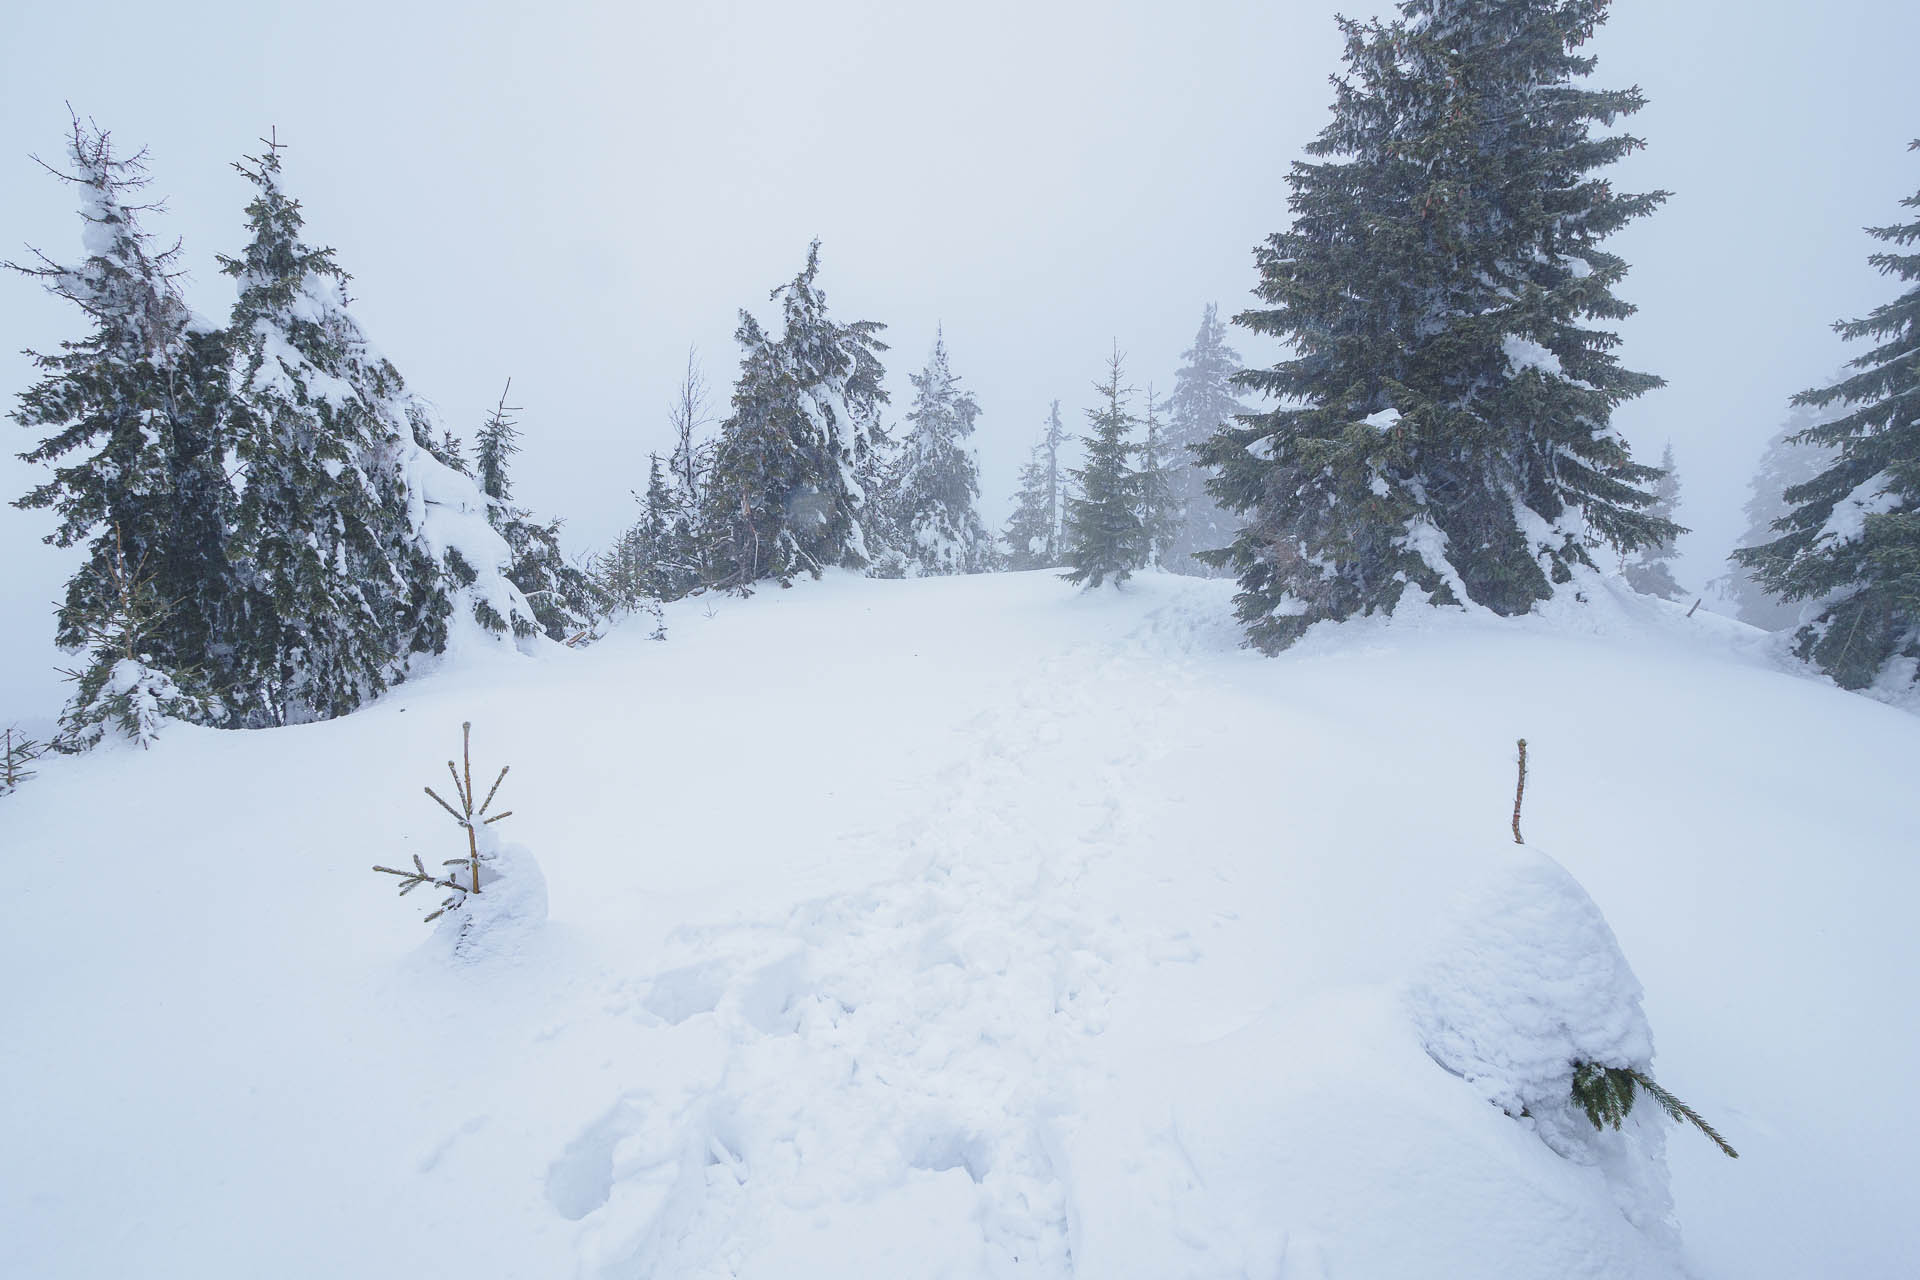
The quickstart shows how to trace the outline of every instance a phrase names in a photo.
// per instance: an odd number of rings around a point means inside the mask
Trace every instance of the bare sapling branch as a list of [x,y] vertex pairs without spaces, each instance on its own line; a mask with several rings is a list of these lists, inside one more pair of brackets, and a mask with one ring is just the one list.
[[1516,844],[1524,844],[1521,832],[1521,815],[1527,772],[1527,741],[1523,738],[1517,741],[1518,751],[1518,767],[1516,787],[1512,816],[1512,834]]
[[[430,787],[423,787],[424,792],[466,832],[468,847],[467,857],[445,860],[443,867],[455,869],[438,875],[428,871],[419,855],[413,855],[413,870],[375,865],[373,871],[398,877],[402,882],[399,889],[401,896],[426,883],[449,891],[439,908],[424,919],[429,922],[464,905],[468,895],[482,892],[479,872],[482,858],[478,847],[477,828],[512,816],[511,809],[491,816],[486,815],[511,767],[503,766],[478,809],[474,804],[471,752],[471,722],[463,722],[462,764],[446,763],[460,807],[455,807]],[[460,868],[468,872],[464,879],[457,876]]]

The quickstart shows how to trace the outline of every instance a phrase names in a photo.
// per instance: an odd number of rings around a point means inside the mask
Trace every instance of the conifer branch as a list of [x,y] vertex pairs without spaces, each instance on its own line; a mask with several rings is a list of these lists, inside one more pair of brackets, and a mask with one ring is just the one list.
[[1629,1068],[1627,1073],[1677,1122],[1691,1123],[1712,1141],[1730,1158],[1738,1159],[1738,1153],[1702,1116],[1684,1102],[1637,1069]]

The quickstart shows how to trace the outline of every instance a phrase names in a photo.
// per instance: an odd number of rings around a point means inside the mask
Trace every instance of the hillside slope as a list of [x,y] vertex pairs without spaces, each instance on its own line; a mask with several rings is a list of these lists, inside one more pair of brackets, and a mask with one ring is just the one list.
[[[1770,669],[1753,631],[1611,591],[1570,616],[1502,622],[1439,614],[1324,629],[1276,661],[1238,650],[1226,584],[1152,576],[1091,596],[1028,573],[901,583],[844,578],[672,610],[667,644],[626,629],[589,650],[533,660],[490,654],[412,682],[347,720],[242,735],[175,727],[155,749],[58,761],[1,807],[0,965],[8,975],[0,1053],[0,1274],[41,1277],[640,1276],[1534,1277],[1895,1275],[1920,1249],[1909,1065],[1916,1059],[1916,718]],[[1717,1123],[1742,1156],[1727,1162],[1697,1133],[1634,1118],[1625,1133],[1556,1138],[1547,1118],[1512,1119],[1428,1054],[1434,1017],[1535,1028],[1500,1055],[1569,1035],[1640,1035],[1631,976],[1611,967],[1608,929],[1546,853],[1584,884],[1644,989],[1659,1079]],[[454,962],[370,864],[456,857],[463,838],[428,798],[471,719],[478,773],[511,762],[501,830],[544,868],[551,919],[487,961]],[[1532,747],[1523,851],[1506,832],[1517,736]],[[1597,1031],[1567,1022],[1599,1000]]]

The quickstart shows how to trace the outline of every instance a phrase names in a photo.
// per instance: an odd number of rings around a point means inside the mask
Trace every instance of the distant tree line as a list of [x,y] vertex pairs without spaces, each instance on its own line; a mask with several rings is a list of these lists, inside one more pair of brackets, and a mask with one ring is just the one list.
[[[80,196],[83,257],[7,263],[81,309],[89,332],[44,354],[10,416],[40,438],[23,456],[51,473],[17,502],[53,515],[52,544],[86,551],[57,611],[55,639],[80,659],[58,746],[82,749],[113,729],[144,742],[163,718],[250,728],[351,712],[464,633],[519,646],[589,638],[599,620],[661,605],[703,591],[747,592],[837,568],[893,578],[1056,567],[1077,584],[1119,583],[1143,568],[1234,575],[1249,644],[1276,653],[1314,625],[1418,602],[1522,615],[1556,594],[1582,595],[1603,566],[1647,593],[1672,598],[1678,488],[1670,448],[1658,467],[1638,462],[1610,419],[1614,408],[1662,384],[1616,359],[1626,262],[1603,244],[1669,195],[1618,191],[1601,173],[1644,143],[1614,125],[1645,105],[1640,91],[1590,86],[1595,59],[1581,52],[1606,16],[1606,0],[1403,0],[1391,20],[1339,20],[1346,47],[1331,119],[1289,171],[1291,221],[1256,249],[1256,305],[1232,322],[1283,344],[1277,364],[1245,370],[1210,305],[1164,401],[1129,384],[1116,347],[1076,440],[1052,403],[998,538],[982,522],[973,445],[982,410],[936,335],[902,421],[888,425],[882,324],[829,313],[816,241],[797,275],[773,291],[775,324],[739,314],[739,372],[717,423],[692,359],[673,411],[674,448],[651,462],[634,524],[584,565],[562,555],[559,523],[516,504],[510,472],[521,432],[505,394],[468,451],[363,335],[332,251],[308,242],[275,140],[236,166],[253,186],[244,247],[220,261],[238,296],[222,320],[191,312],[177,288],[177,254],[144,231],[145,154],[117,155],[106,133],[76,119],[60,178]],[[1910,688],[1920,666],[1920,263],[1920,217],[1869,231],[1887,247],[1868,261],[1909,287],[1840,334],[1869,345],[1830,385],[1802,393],[1756,478],[1748,539],[1722,589],[1747,616],[1794,629],[1796,651],[1847,687]]]

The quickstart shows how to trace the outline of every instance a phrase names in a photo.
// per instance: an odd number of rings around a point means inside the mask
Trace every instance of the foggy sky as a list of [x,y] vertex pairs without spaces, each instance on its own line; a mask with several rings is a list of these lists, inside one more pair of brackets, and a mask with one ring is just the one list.
[[[74,196],[26,158],[60,159],[68,100],[130,150],[146,145],[170,212],[147,225],[186,242],[189,302],[223,320],[234,296],[212,257],[242,247],[248,185],[229,166],[273,126],[285,143],[285,185],[305,206],[310,241],[336,247],[366,331],[454,429],[470,436],[510,374],[525,433],[515,475],[521,501],[567,519],[569,551],[598,548],[630,521],[648,450],[668,448],[666,408],[690,343],[699,347],[719,415],[733,374],[735,315],[799,270],[810,238],[822,238],[822,282],[836,316],[885,321],[895,422],[939,324],[956,369],[984,407],[977,438],[989,524],[1003,520],[1016,472],[1055,397],[1074,431],[1111,343],[1119,342],[1132,381],[1165,392],[1208,300],[1232,314],[1251,303],[1253,245],[1286,222],[1285,169],[1326,120],[1340,47],[1330,0],[1247,3],[774,3],[469,5],[23,4],[0,14],[0,256],[79,256]],[[1692,591],[1723,568],[1751,467],[1793,392],[1819,381],[1849,354],[1827,328],[1895,294],[1866,264],[1864,227],[1900,220],[1897,201],[1920,187],[1920,91],[1912,71],[1920,8],[1906,0],[1622,0],[1594,45],[1598,86],[1642,85],[1652,104],[1628,124],[1650,147],[1608,174],[1620,190],[1673,189],[1668,207],[1608,242],[1634,267],[1620,292],[1642,311],[1624,326],[1626,364],[1669,379],[1617,419],[1646,461],[1672,440],[1683,487],[1681,580]],[[49,615],[70,559],[37,544],[51,517],[0,508],[0,720],[49,717],[59,701]],[[0,281],[0,396],[8,407],[33,376],[19,349],[82,335],[78,312],[11,277]],[[0,498],[16,498],[41,472],[12,459],[37,439],[1,424]],[[1271,362],[1277,349],[1240,331],[1233,340],[1250,363]]]

